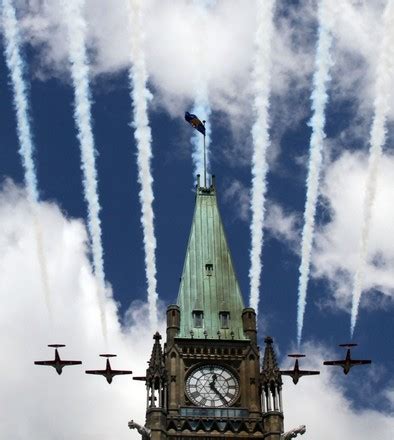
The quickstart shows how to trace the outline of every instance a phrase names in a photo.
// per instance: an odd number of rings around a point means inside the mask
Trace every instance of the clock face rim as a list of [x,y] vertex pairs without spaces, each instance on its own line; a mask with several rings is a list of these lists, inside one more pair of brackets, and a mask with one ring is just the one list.
[[[189,400],[195,405],[199,407],[216,409],[217,408],[225,408],[233,406],[238,399],[240,394],[240,386],[239,379],[232,369],[226,366],[219,364],[215,364],[211,363],[209,364],[201,364],[195,367],[187,374],[185,384],[185,392]],[[215,369],[220,369],[225,371],[234,380],[235,384],[235,393],[233,397],[226,404],[222,404],[217,406],[212,406],[208,404],[202,404],[195,399],[191,394],[190,387],[190,381],[197,372],[202,370],[206,370],[204,374],[210,373],[209,369],[213,367]],[[215,399],[216,402],[219,399]],[[210,402],[213,400],[211,398]]]

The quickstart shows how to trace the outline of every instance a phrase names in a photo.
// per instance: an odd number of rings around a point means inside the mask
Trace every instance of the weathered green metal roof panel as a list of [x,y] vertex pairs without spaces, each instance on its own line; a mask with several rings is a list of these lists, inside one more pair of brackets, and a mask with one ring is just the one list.
[[[217,204],[215,189],[212,185],[210,188],[197,188],[196,204],[178,296],[177,303],[181,311],[181,319],[179,337],[188,338],[219,338],[219,331],[221,339],[246,339],[243,330],[242,320],[243,300],[233,266],[230,252],[227,242]],[[195,322],[193,318],[193,311],[203,311],[203,322],[202,327],[195,327]],[[228,328],[222,328],[219,316],[219,312],[229,312]]]

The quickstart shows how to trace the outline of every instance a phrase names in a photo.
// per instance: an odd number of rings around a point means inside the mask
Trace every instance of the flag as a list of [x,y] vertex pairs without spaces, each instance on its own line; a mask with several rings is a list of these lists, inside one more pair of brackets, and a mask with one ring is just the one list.
[[193,126],[193,128],[194,128],[205,136],[206,132],[205,127],[203,123],[197,116],[188,112],[185,112],[185,119],[189,124]]

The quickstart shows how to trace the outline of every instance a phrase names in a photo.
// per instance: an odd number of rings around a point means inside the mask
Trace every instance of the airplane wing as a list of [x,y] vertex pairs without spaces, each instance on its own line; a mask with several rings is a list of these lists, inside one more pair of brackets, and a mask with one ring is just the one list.
[[280,370],[280,373],[283,375],[293,376],[295,372],[293,371],[295,370]]
[[353,365],[360,365],[371,364],[371,360],[353,360],[352,358],[351,363]]
[[106,370],[86,370],[85,373],[88,374],[101,375],[105,376],[106,374]]
[[326,365],[338,365],[343,366],[345,362],[344,360],[340,360],[336,361],[324,361],[323,364]]
[[60,361],[62,365],[66,366],[71,365],[79,365],[83,363],[80,361],[63,360]]
[[113,370],[110,372],[114,375],[119,375],[132,374],[132,371],[120,370]]
[[306,375],[319,375],[320,373],[320,371],[314,371],[304,370],[300,370],[299,374],[303,376]]
[[51,360],[49,361],[35,361],[34,363],[35,365],[39,365],[54,366],[55,365],[55,361]]

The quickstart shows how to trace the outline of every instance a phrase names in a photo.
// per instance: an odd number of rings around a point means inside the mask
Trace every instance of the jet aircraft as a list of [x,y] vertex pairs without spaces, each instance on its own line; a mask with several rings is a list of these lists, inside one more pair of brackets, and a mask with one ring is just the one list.
[[110,385],[114,376],[119,375],[132,374],[132,371],[128,370],[113,370],[111,367],[110,362],[108,358],[112,357],[116,357],[116,355],[114,354],[100,354],[101,357],[105,357],[107,358],[106,363],[106,368],[103,370],[86,370],[85,373],[88,374],[100,375],[104,376]]
[[301,370],[299,367],[299,363],[298,358],[301,358],[306,356],[302,354],[289,354],[288,356],[292,358],[296,358],[294,366],[295,367],[291,370],[282,370],[279,372],[283,375],[286,375],[291,376],[294,384],[297,384],[299,380],[302,376],[311,375],[317,375],[321,373],[318,371]]
[[66,347],[65,346],[64,344],[51,344],[47,346],[55,349],[55,358],[54,360],[42,361],[35,361],[34,364],[37,365],[51,366],[54,367],[59,375],[62,374],[62,370],[64,366],[78,365],[83,363],[81,361],[63,360],[60,357],[58,352],[58,348],[62,347]]
[[343,369],[345,375],[347,375],[352,367],[358,365],[360,365],[371,364],[372,360],[360,360],[352,359],[350,354],[351,348],[356,346],[358,345],[354,343],[348,344],[339,344],[340,347],[344,347],[347,348],[347,353],[345,359],[341,360],[331,361],[324,361],[323,363],[324,365],[328,365],[341,366]]

